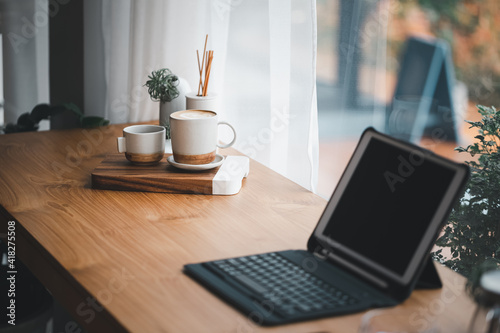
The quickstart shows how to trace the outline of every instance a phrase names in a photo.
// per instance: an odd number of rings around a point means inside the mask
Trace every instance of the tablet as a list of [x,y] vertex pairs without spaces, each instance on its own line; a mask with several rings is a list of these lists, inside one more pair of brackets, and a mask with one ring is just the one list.
[[436,238],[467,178],[469,170],[466,165],[453,162],[436,155],[429,151],[411,144],[391,138],[370,128],[365,131],[347,167],[312,236],[329,251],[329,256],[339,262],[347,263],[350,268],[379,284],[380,288],[397,290],[413,283],[430,251]]

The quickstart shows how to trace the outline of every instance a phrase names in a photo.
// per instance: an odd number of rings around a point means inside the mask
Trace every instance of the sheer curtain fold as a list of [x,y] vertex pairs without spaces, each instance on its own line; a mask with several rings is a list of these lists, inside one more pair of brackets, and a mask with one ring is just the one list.
[[196,54],[196,50],[203,50],[205,35],[209,35],[207,49],[215,50],[209,89],[221,95],[220,117],[234,124],[238,134],[236,148],[307,188],[314,191],[316,185],[318,158],[318,142],[315,87],[316,43],[316,1],[261,0],[257,1],[240,0],[226,1],[217,0],[207,1],[198,0],[174,1],[107,0],[102,2],[102,24],[104,47],[106,96],[105,115],[114,123],[132,122],[154,120],[158,118],[158,104],[151,101],[144,84],[151,70],[168,67],[177,75],[187,80],[193,90],[197,89],[199,75]]
[[104,65],[105,77],[106,99],[104,108],[105,112],[104,115],[113,123],[123,123],[129,121],[129,107],[126,95],[128,90],[129,74],[128,70],[130,62],[129,56],[130,40],[131,12],[131,0],[111,0],[102,2],[102,18],[104,49]]
[[0,77],[4,81],[0,83],[0,101],[3,105],[4,123],[16,123],[19,116],[23,113],[31,111],[36,104],[49,102],[49,27],[48,0],[26,0],[22,1],[14,0],[2,0],[0,4],[1,19],[0,24],[0,35],[2,39],[0,49],[0,58],[2,65]]

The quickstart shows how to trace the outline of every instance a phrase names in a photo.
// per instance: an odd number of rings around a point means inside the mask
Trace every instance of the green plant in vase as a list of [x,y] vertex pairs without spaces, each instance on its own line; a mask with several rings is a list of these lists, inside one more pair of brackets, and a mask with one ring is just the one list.
[[171,113],[177,111],[177,107],[171,103],[175,99],[180,95],[178,87],[181,80],[167,68],[163,68],[155,71],[148,75],[148,79],[145,85],[148,89],[151,100],[160,102],[160,119],[159,121],[160,125],[166,127],[167,139],[170,139],[169,122],[169,117]]
[[[478,128],[478,135],[474,137],[477,141],[466,147],[458,147],[454,149],[460,152],[469,154],[476,159],[466,162],[471,169],[471,175],[464,194],[452,211],[448,224],[436,242],[437,246],[442,247],[432,254],[434,258],[452,269],[470,278],[475,268],[487,260],[498,259],[500,255],[500,154],[499,150],[500,140],[500,112],[493,107],[478,106],[478,110],[481,115],[481,121],[466,121],[471,125],[470,128]],[[443,255],[443,248],[448,248],[450,257]]]
[[165,102],[169,102],[178,97],[179,96],[179,92],[177,88],[179,81],[178,77],[171,72],[168,68],[164,68],[152,72],[148,77],[148,80],[145,85],[148,89],[151,99],[155,101]]

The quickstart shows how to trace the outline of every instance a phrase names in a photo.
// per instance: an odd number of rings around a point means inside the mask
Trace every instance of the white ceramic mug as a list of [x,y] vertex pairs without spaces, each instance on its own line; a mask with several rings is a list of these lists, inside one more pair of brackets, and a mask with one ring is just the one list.
[[152,125],[134,125],[124,128],[122,137],[117,137],[117,148],[119,153],[125,153],[126,158],[132,163],[140,165],[152,165],[158,163],[163,157],[165,149],[165,136],[166,134],[164,126]]
[[[196,165],[206,164],[211,163],[215,159],[217,147],[222,148],[230,147],[236,141],[236,132],[232,126],[226,122],[219,122],[216,112],[207,110],[186,110],[174,112],[170,116],[170,129],[173,155],[174,159],[177,163]],[[223,145],[218,143],[218,125],[227,125],[233,132],[233,138],[231,142]]]

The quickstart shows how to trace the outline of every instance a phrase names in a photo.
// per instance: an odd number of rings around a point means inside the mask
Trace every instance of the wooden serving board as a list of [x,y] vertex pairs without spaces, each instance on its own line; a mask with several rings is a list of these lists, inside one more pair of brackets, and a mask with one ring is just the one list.
[[92,188],[97,189],[173,193],[211,194],[218,195],[230,195],[238,193],[241,188],[243,179],[249,174],[249,158],[244,156],[227,156],[221,166],[213,169],[201,171],[188,171],[176,168],[168,163],[166,159],[170,154],[166,154],[159,164],[152,166],[138,166],[130,163],[123,154],[110,154],[92,171]]

